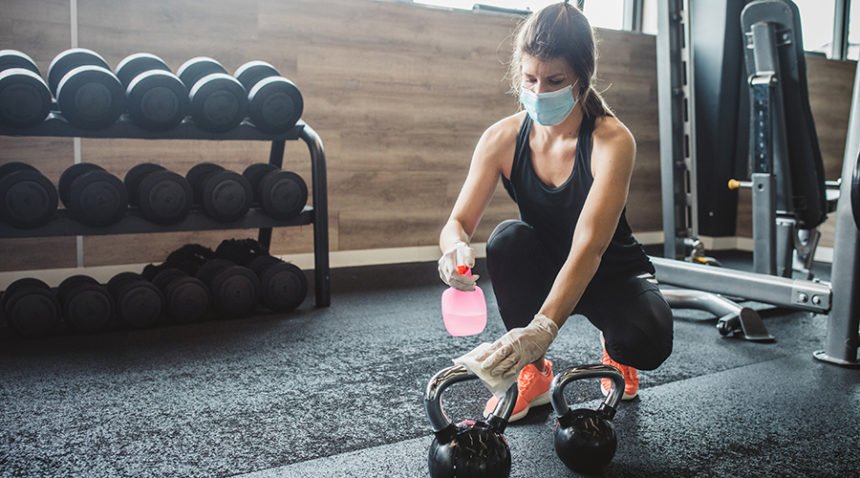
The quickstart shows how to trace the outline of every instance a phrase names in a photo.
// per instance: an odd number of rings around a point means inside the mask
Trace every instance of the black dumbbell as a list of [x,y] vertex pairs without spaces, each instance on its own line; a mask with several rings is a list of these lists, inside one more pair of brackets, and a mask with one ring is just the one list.
[[190,112],[195,124],[207,131],[219,133],[228,131],[239,125],[246,115],[248,99],[246,91],[240,82],[228,74],[226,69],[216,60],[206,57],[196,57],[185,62],[177,71],[177,75],[189,90]]
[[308,191],[305,181],[296,173],[289,171],[283,170],[271,164],[265,163],[258,163],[248,166],[243,173],[253,188],[255,201],[260,204],[267,215],[280,219],[288,219],[301,213],[307,203]]
[[249,266],[259,277],[262,289],[261,300],[266,307],[276,312],[288,312],[297,308],[304,300],[308,291],[308,280],[300,268],[293,264],[285,262],[275,257],[266,255],[258,257],[251,262]]
[[212,299],[219,310],[229,317],[242,317],[250,315],[255,311],[259,301],[260,282],[256,274],[247,267],[240,266],[228,260],[216,258],[208,261],[200,267],[197,273],[197,277],[206,284],[209,288]]
[[157,323],[164,308],[164,298],[162,292],[154,285],[139,274],[128,272],[123,272],[111,278],[107,285],[108,290],[113,298],[118,317],[122,323],[130,327],[137,328],[150,326]]
[[116,75],[125,88],[127,99],[127,109],[133,122],[142,128],[153,131],[165,131],[178,125],[188,114],[189,102],[187,89],[181,80],[171,72],[169,67],[160,57],[147,53],[136,53],[125,58],[116,66]]
[[215,252],[216,256],[248,267],[256,273],[261,282],[261,300],[266,307],[274,311],[285,312],[293,310],[301,304],[307,295],[308,285],[307,279],[302,271],[296,266],[269,255],[265,247],[256,240],[252,239],[229,239],[221,242]]
[[202,318],[209,308],[211,302],[208,288],[201,280],[190,276],[183,270],[165,264],[161,266],[147,266],[143,272],[143,276],[148,279],[163,292],[165,299],[165,312],[173,321],[178,323],[193,322]]
[[184,177],[161,166],[153,163],[143,163],[130,168],[123,181],[128,192],[129,205],[139,208],[142,216],[155,223],[165,225],[178,223],[186,217],[191,207],[193,200],[193,193],[190,185]]
[[43,281],[33,278],[24,278],[15,281],[7,288],[0,301],[0,305],[3,309],[5,317],[9,325],[20,337],[35,337],[49,335],[57,331],[61,324],[60,306],[53,290]]
[[63,316],[71,328],[84,332],[93,332],[103,330],[108,326],[113,316],[113,302],[106,288],[93,278],[85,275],[73,275],[62,281],[58,288],[58,294]]
[[42,123],[49,113],[52,105],[52,98],[48,86],[42,78],[35,62],[28,56],[20,51],[12,50],[0,50],[0,126],[21,129],[34,127]]
[[112,224],[120,220],[124,215],[128,205],[128,192],[122,181],[99,166],[91,163],[80,163],[67,168],[62,174],[59,181],[59,197],[75,219],[82,223],[93,226],[103,226]]
[[31,165],[20,162],[11,162],[0,166],[0,219],[16,227],[23,228],[37,227],[46,224],[53,217],[58,205],[58,193],[52,182]]
[[56,100],[60,112],[71,124],[84,129],[97,129],[104,128],[114,123],[125,109],[126,100],[125,90],[104,59],[94,51],[81,48],[68,49],[55,57],[48,69],[48,85]]
[[303,112],[303,98],[300,91],[293,82],[282,76],[275,67],[268,63],[261,61],[251,61],[239,67],[234,75],[248,92],[249,112],[249,117],[252,123],[261,131],[272,134],[284,133],[294,127]]
[[235,172],[226,170],[219,165],[212,163],[202,163],[194,166],[186,173],[186,178],[190,184],[194,194],[195,203],[200,204],[207,215],[220,222],[231,222],[242,218],[248,211],[252,203],[253,191],[249,182],[244,176]]

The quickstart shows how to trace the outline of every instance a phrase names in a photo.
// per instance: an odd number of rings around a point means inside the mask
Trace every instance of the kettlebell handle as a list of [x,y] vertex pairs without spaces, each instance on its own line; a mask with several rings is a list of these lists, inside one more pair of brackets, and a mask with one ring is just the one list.
[[612,389],[598,410],[608,414],[610,420],[615,413],[615,409],[620,401],[625,385],[624,377],[616,368],[601,364],[588,364],[569,368],[556,375],[551,383],[551,403],[557,415],[562,417],[570,413],[570,409],[564,397],[564,389],[571,381],[590,378],[608,378],[612,380]]
[[[456,365],[444,369],[435,374],[428,383],[424,399],[425,409],[432,426],[434,432],[440,432],[453,424],[442,408],[441,395],[451,384],[479,378],[462,365]],[[516,382],[508,389],[505,395],[488,418],[487,423],[497,431],[503,433],[517,400],[518,388]]]

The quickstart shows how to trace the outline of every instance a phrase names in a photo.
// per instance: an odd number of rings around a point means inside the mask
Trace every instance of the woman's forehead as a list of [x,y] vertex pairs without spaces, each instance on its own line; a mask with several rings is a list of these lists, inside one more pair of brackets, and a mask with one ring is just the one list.
[[527,54],[523,54],[521,60],[522,69],[523,73],[534,75],[547,76],[557,74],[569,74],[569,67],[564,59],[560,57],[545,59],[541,59]]

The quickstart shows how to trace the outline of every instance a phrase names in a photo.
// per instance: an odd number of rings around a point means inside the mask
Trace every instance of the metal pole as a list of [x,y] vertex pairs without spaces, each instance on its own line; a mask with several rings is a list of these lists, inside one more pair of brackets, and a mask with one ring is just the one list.
[[317,307],[326,307],[330,305],[330,275],[327,196],[327,183],[325,154],[321,138],[309,125],[305,125],[299,137],[308,145],[312,162],[312,191],[314,214],[313,229],[314,233],[315,295]]

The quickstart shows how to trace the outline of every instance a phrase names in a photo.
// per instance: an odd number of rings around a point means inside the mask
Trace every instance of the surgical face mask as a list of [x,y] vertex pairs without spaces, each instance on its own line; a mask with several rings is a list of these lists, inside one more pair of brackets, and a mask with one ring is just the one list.
[[572,93],[573,87],[570,85],[554,92],[542,93],[536,93],[530,90],[523,88],[520,94],[520,101],[532,120],[544,126],[553,126],[559,124],[566,119],[575,106],[576,100]]

